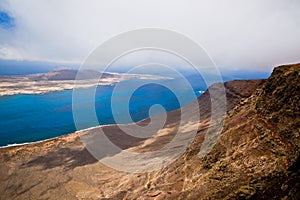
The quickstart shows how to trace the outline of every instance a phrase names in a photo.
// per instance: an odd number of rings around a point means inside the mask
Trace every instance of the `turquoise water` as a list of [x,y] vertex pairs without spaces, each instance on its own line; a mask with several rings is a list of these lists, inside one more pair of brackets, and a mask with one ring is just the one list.
[[[0,97],[0,146],[5,146],[11,144],[16,144],[43,140],[55,137],[76,131],[73,119],[72,108],[72,90],[67,90],[48,93],[44,94],[4,96]],[[149,108],[155,104],[159,104],[163,106],[167,112],[180,107],[177,97],[170,90],[163,86],[156,84],[147,84],[137,89],[131,96],[129,104],[129,111],[134,122],[149,117]],[[95,96],[95,108],[99,122],[94,124],[88,123],[81,128],[87,128],[99,125],[113,124],[115,123],[111,108],[111,96],[115,86],[98,86]],[[124,98],[131,94],[126,89],[114,94],[117,96],[116,101],[119,106],[115,114],[122,116],[124,111]],[[183,99],[185,104],[192,102],[193,98],[187,98],[186,91],[182,91],[176,95]],[[82,95],[79,105],[83,110],[94,105],[86,104],[85,95]],[[180,87],[180,81],[174,80],[167,80],[174,85]],[[198,90],[205,90],[205,88],[194,88],[196,96],[199,96]],[[125,117],[121,123],[127,123],[131,121]],[[90,88],[81,90],[88,93]],[[134,79],[131,83],[134,84]]]

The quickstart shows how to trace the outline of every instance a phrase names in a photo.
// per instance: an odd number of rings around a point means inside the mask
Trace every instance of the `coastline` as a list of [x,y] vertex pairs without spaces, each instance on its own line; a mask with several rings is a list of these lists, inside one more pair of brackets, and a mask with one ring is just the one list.
[[[76,77],[71,77],[67,76],[72,72],[60,71],[55,71],[42,74],[37,74],[21,76],[0,76],[0,96],[8,96],[22,94],[43,94],[51,92],[67,90],[71,90],[77,88],[85,88],[97,86],[111,85],[122,81],[136,79],[142,79],[155,80],[172,79],[169,77],[165,77],[152,75],[134,74],[121,74],[111,73],[109,77],[104,77],[100,79],[96,78],[84,79],[76,80]],[[53,79],[53,74],[60,77],[56,79]]]
[[[65,137],[72,137],[79,136],[83,135],[83,132],[92,130],[104,127],[121,126],[126,126],[140,123],[150,118],[146,118],[139,121],[131,123],[121,124],[108,124],[95,126],[79,130],[77,130],[74,132],[68,133],[42,140],[35,141],[29,142],[20,143],[8,144],[4,146],[0,146],[0,150],[2,149],[6,149],[16,147],[20,147],[35,144],[39,144],[44,142],[53,141],[51,140],[61,139]],[[173,110],[168,112],[171,112],[177,110],[177,109]]]
[[0,150],[3,149],[11,148],[16,147],[26,146],[28,145],[37,144],[41,143],[46,142],[57,139],[60,139],[64,137],[72,137],[76,135],[77,136],[81,134],[82,132],[92,130],[97,128],[104,127],[112,126],[115,124],[110,124],[106,125],[101,125],[88,128],[69,133],[60,135],[61,136],[52,137],[47,139],[41,140],[30,142],[19,143],[9,144],[4,146],[0,146]]
[[[3,149],[5,149],[10,148],[23,146],[28,145],[40,143],[55,139],[59,138],[60,137],[62,136],[58,136],[56,137],[47,139],[33,142],[29,142],[19,143],[9,144],[4,146],[0,146],[0,150]],[[69,133],[72,134],[74,133]],[[64,136],[66,135],[61,135]]]

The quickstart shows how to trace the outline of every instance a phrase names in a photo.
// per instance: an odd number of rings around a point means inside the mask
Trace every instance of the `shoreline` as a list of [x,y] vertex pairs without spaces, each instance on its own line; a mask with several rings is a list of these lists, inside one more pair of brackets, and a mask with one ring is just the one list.
[[87,88],[97,86],[102,86],[115,84],[123,81],[135,79],[160,80],[171,79],[173,78],[167,77],[153,75],[139,74],[128,74],[108,73],[111,75],[108,77],[103,77],[100,79],[95,77],[95,73],[96,74],[100,72],[92,72],[93,77],[88,78],[84,79],[76,79],[77,71],[67,70],[62,70],[60,71],[51,71],[47,73],[36,74],[32,74],[19,76],[0,76],[0,96],[7,96],[25,94],[43,94],[51,92],[69,90],[80,88]]
[[0,91],[0,97],[8,97],[16,95],[40,95],[49,93],[54,92],[58,92],[71,90],[76,89],[84,89],[96,86],[103,86],[112,85],[116,83],[116,82],[112,83],[102,84],[93,85],[89,85],[76,87],[70,88],[58,88],[53,90],[45,91],[36,91],[24,92],[12,93],[6,94],[2,94]]
[[[60,137],[69,135],[68,133],[67,135],[63,135],[52,138],[47,139],[43,140],[42,140],[31,142],[18,143],[10,144],[4,146],[0,146],[0,150],[3,149],[11,148],[16,147],[24,146],[27,145],[36,144],[49,141],[55,139],[60,138]],[[74,133],[69,133],[72,134]]]
[[[53,137],[47,139],[30,142],[19,143],[9,144],[8,144],[4,146],[0,146],[0,150],[3,149],[11,148],[16,147],[24,146],[26,145],[37,144],[53,140],[62,138],[63,137],[74,136],[76,133],[80,138],[80,134],[86,131],[89,131],[95,129],[104,127],[117,126],[124,126],[136,124],[148,119],[150,117],[143,119],[137,122],[130,123],[124,124],[113,124],[99,125],[83,129],[79,130],[77,130],[74,132],[63,134],[59,136]],[[168,111],[170,112],[174,111],[173,109],[172,111]]]
[[[71,136],[76,134],[80,134],[82,132],[92,130],[97,128],[110,126],[117,125],[115,124],[109,124],[107,125],[100,125],[92,127],[86,128],[87,129],[78,130],[74,132],[63,134],[59,136],[53,137],[47,139],[35,141],[29,142],[20,143],[8,144],[4,146],[0,146],[0,150],[3,149],[14,147],[18,147],[28,145],[41,143],[64,137]],[[131,125],[129,124],[124,124],[127,125]]]
[[[19,95],[41,95],[54,92],[59,92],[71,90],[76,89],[84,89],[93,87],[98,86],[107,86],[115,84],[119,82],[134,79],[142,79],[156,80],[173,79],[169,77],[164,77],[152,75],[136,74],[123,74],[121,75],[116,73],[119,77],[114,77],[106,78],[100,82],[93,79],[87,80],[42,80],[36,81],[28,79],[28,75],[22,76],[0,76],[0,86],[3,86],[2,90],[0,90],[0,98],[3,97],[3,98],[8,97],[8,98]],[[103,127],[129,125],[138,123],[149,118],[147,118],[140,120],[141,121],[125,124],[111,124],[99,125],[79,130],[75,130],[75,132],[71,132],[62,134],[58,136],[40,140],[36,141],[32,141],[19,143],[11,143],[1,146],[0,145],[0,149],[4,149],[40,143],[70,135],[75,134],[79,134],[83,132]],[[39,76],[42,74],[35,74]],[[78,83],[76,86],[76,82]]]
[[[136,122],[120,124],[108,124],[93,126],[88,128],[77,130],[76,131],[63,134],[62,134],[58,136],[45,139],[36,141],[19,143],[15,143],[9,144],[2,146],[0,146],[0,150],[10,148],[23,146],[28,145],[41,143],[57,139],[64,137],[71,136],[77,134],[80,136],[81,133],[95,129],[103,127],[118,126],[126,126],[140,123],[150,118],[148,117],[145,118],[140,120]],[[5,96],[7,97],[15,95],[40,95],[38,94],[12,94],[14,95],[9,95],[1,96],[0,94],[0,98]],[[198,98],[206,91],[196,91],[194,92],[198,92],[200,95]],[[65,90],[58,90],[60,91],[55,91],[45,92],[47,93],[63,91]],[[181,108],[179,108],[172,110],[168,111],[169,113]],[[69,89],[64,89],[67,90]],[[167,113],[166,111],[165,113]]]

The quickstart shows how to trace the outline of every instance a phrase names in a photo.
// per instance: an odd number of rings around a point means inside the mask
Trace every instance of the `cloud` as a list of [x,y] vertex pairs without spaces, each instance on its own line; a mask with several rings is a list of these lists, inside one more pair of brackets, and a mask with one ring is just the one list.
[[93,0],[82,1],[78,0],[29,0],[25,1],[9,0],[0,1],[0,10],[5,10],[13,19],[14,28],[10,29],[0,29],[0,55],[2,59],[15,59],[75,62],[82,63],[89,53],[104,41],[117,34],[134,29],[146,27],[159,27],[174,30],[187,35],[205,48],[218,66],[234,70],[244,69],[269,70],[275,65],[283,63],[300,62],[300,2],[296,0],[288,0],[284,1],[276,0],[258,0],[240,1],[236,0],[222,1],[217,0],[209,1],[193,0],[189,1],[169,0],[162,1],[158,0],[105,1]]
[[23,58],[18,51],[19,50],[14,49],[11,47],[7,47],[3,45],[1,45],[0,48],[0,59],[4,59],[8,58],[12,60],[22,60]]

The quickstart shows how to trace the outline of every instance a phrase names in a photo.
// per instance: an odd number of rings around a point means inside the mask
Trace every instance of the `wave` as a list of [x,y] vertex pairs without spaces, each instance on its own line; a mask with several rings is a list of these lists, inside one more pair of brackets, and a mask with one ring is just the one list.
[[49,138],[49,139],[42,140],[31,142],[18,143],[8,144],[4,146],[0,146],[0,150],[1,149],[12,147],[21,146],[26,145],[39,143],[47,141],[61,137],[62,136],[58,136],[58,137]]

